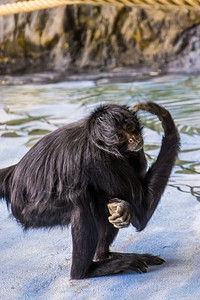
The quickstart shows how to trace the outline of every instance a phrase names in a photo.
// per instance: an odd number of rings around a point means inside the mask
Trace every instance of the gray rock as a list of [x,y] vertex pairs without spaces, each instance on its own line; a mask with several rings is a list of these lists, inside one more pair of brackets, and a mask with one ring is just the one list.
[[78,73],[89,72],[93,70],[106,71],[124,67],[135,68],[145,67],[154,72],[161,70],[172,72],[199,72],[199,34],[200,8],[187,9],[182,7],[174,8],[127,8],[117,8],[113,6],[103,6],[99,7],[87,5],[75,5],[73,6],[64,6],[28,13],[21,13],[17,15],[0,16],[0,75],[19,73],[29,73],[45,71],[52,71],[68,73]]

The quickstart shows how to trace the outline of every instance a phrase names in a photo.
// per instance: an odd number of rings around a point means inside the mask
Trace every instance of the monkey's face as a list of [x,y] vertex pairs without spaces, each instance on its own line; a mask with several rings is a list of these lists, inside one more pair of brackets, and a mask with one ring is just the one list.
[[89,124],[91,132],[91,141],[99,148],[111,154],[117,155],[124,154],[128,151],[137,152],[143,147],[142,128],[135,112],[130,109],[126,106],[121,106],[113,104],[101,106],[93,113]]
[[134,151],[136,152],[142,149],[143,145],[143,138],[141,133],[141,129],[139,128],[138,124],[132,121],[128,121],[123,123],[121,129],[120,128],[118,132],[118,136],[119,144],[118,142],[119,149],[123,151],[123,150]]

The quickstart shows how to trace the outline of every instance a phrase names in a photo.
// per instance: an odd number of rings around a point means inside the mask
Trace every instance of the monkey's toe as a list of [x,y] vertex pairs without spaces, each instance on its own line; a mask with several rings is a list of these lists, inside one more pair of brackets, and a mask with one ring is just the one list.
[[160,265],[164,263],[165,261],[165,260],[157,256],[154,256],[150,254],[143,254],[142,256],[144,260],[145,260],[148,265]]

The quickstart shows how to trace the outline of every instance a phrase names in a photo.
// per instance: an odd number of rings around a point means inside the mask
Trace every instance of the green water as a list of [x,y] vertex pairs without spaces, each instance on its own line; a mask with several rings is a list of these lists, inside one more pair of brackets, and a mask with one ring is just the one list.
[[[170,179],[169,184],[183,193],[189,193],[200,201],[200,91],[200,77],[162,77],[143,82],[139,82],[115,84],[96,86],[94,82],[66,82],[53,84],[41,85],[3,86],[0,87],[0,134],[1,138],[0,147],[0,167],[4,167],[14,163],[18,162],[25,152],[39,139],[46,134],[65,124],[79,119],[87,115],[97,105],[101,103],[112,102],[119,104],[124,104],[133,105],[138,102],[152,100],[166,107],[171,113],[181,133],[181,151]],[[162,135],[162,129],[159,121],[155,116],[145,113],[139,113],[144,126],[145,150],[150,165],[154,161],[159,151]]]

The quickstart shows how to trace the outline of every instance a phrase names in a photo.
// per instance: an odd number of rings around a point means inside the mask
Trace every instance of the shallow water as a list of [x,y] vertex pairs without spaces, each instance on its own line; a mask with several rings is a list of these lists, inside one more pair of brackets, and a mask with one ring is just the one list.
[[[69,82],[41,85],[0,86],[0,134],[1,138],[0,147],[0,167],[4,167],[17,162],[39,138],[64,124],[74,121],[87,115],[97,105],[101,103],[112,102],[119,104],[124,104],[133,105],[138,102],[152,100],[166,107],[171,113],[181,133],[181,152],[177,161],[171,177],[168,184],[181,192],[188,193],[200,200],[200,91],[200,77],[167,77],[162,77],[143,82],[121,83],[97,86],[92,81],[80,82]],[[144,125],[145,147],[145,151],[150,164],[155,159],[160,147],[162,135],[162,130],[159,120],[154,116],[143,112],[139,114]]]

